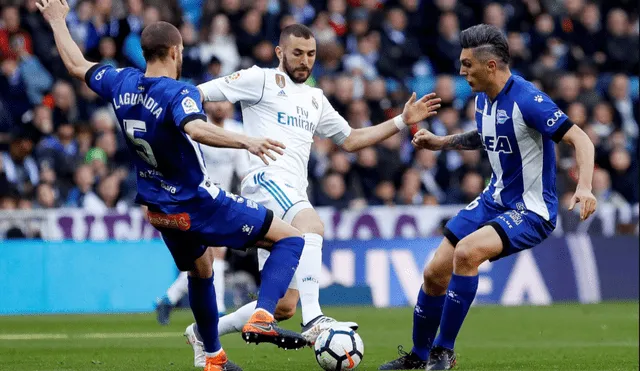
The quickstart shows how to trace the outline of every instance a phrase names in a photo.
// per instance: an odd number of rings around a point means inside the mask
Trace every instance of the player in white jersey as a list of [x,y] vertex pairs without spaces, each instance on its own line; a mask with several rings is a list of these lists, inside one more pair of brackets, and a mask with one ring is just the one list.
[[[347,151],[352,152],[380,142],[407,127],[435,115],[440,101],[432,93],[417,100],[415,92],[405,106],[402,114],[379,125],[353,130],[344,118],[337,113],[321,90],[304,84],[310,75],[316,58],[316,41],[311,31],[305,25],[295,24],[283,29],[276,52],[281,64],[275,69],[254,67],[236,72],[228,76],[207,82],[199,86],[205,102],[226,100],[241,103],[245,132],[249,136],[260,136],[266,133],[285,144],[288,152],[268,167],[250,159],[249,173],[242,182],[241,195],[271,208],[275,214],[301,231],[305,239],[305,245],[299,267],[286,295],[278,303],[276,314],[278,320],[288,319],[295,313],[297,302],[301,301],[303,322],[302,333],[308,341],[313,342],[322,331],[337,322],[333,318],[324,316],[319,304],[319,283],[322,261],[323,224],[307,198],[307,167],[314,135],[331,138],[335,143]],[[220,319],[219,328],[220,334],[239,331],[256,306],[253,302]],[[260,269],[269,253],[259,249]],[[357,324],[349,322],[341,324],[357,329]]]
[[[234,176],[243,178],[248,168],[248,152],[234,149],[202,146],[201,150],[208,174],[216,186],[230,193]],[[171,312],[188,291],[188,272],[181,272],[176,279],[167,290],[166,294],[158,300],[156,308],[157,320],[162,325],[168,325]],[[209,122],[226,130],[242,134],[243,132],[242,124],[232,119],[233,111],[233,106],[230,102],[222,101],[220,102],[207,102],[203,107],[208,117]],[[224,282],[226,263],[224,259],[227,249],[226,247],[218,247],[213,249],[214,257],[213,267],[216,296],[219,313],[223,314],[226,310],[224,299],[225,295],[225,287]],[[204,358],[200,362],[204,365]]]

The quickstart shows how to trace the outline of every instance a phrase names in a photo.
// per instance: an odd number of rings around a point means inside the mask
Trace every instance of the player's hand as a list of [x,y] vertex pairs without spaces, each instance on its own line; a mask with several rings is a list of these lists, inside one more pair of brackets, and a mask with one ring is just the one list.
[[283,155],[284,153],[282,149],[286,148],[284,144],[280,142],[271,139],[265,138],[250,138],[247,146],[247,150],[251,153],[261,158],[266,165],[270,165],[265,156],[269,157],[271,160],[276,161],[276,157],[272,152],[279,153],[277,154]]
[[590,190],[578,187],[571,200],[568,210],[572,211],[577,203],[581,203],[580,215],[580,219],[583,221],[587,219],[591,215],[595,212],[597,205],[597,201],[595,197]]
[[439,139],[439,137],[429,131],[425,129],[420,129],[414,136],[412,140],[412,145],[417,149],[440,150],[441,146]]
[[56,21],[64,20],[69,11],[69,6],[66,0],[36,0],[36,6],[41,12],[46,21],[50,23]]
[[431,93],[424,96],[418,100],[415,91],[405,105],[402,113],[402,117],[405,124],[410,126],[418,123],[423,120],[436,115],[438,111],[436,111],[440,106],[441,99],[436,97],[436,93]]

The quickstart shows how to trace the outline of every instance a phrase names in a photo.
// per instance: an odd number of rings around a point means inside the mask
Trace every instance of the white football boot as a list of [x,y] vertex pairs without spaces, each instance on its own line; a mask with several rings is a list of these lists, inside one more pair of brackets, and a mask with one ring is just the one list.
[[206,365],[206,359],[204,349],[204,345],[202,341],[198,339],[195,329],[195,323],[193,323],[187,327],[184,334],[187,344],[191,345],[193,349],[194,353],[194,366],[197,367],[204,368]]

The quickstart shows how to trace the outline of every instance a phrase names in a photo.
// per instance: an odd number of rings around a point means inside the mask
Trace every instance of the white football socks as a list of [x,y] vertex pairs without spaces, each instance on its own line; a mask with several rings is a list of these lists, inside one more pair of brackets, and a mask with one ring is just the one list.
[[218,331],[219,337],[233,332],[240,332],[252,315],[256,308],[257,301],[253,301],[239,308],[235,311],[222,317],[220,317],[218,325]]
[[219,313],[226,312],[225,299],[225,276],[226,262],[222,259],[215,259],[213,265],[213,270],[214,280],[213,280],[216,296],[217,308]]
[[305,240],[305,244],[296,273],[297,285],[299,291],[303,320],[303,324],[306,324],[315,318],[323,314],[319,302],[319,282],[322,265],[322,249],[323,237],[318,234],[312,233],[305,233],[303,236]]
[[187,294],[188,290],[188,272],[180,272],[179,276],[176,279],[171,286],[167,289],[166,295],[170,303],[175,306],[182,297]]

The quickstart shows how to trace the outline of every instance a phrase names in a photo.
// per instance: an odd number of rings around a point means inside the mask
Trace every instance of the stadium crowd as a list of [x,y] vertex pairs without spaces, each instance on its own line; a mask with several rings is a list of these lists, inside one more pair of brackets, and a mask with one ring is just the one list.
[[[253,65],[277,67],[278,63],[274,50],[281,27],[296,22],[307,24],[315,31],[319,54],[309,84],[321,87],[332,104],[355,127],[374,125],[399,113],[410,93],[435,91],[444,103],[437,117],[420,125],[442,135],[474,129],[474,99],[466,82],[458,77],[459,31],[480,22],[495,24],[507,33],[512,55],[512,71],[534,81],[548,93],[578,126],[585,130],[598,148],[593,188],[600,202],[618,205],[638,203],[638,145],[640,116],[638,103],[639,27],[636,1],[536,0],[385,0],[252,0],[68,0],[73,10],[68,19],[73,36],[89,60],[125,67],[145,67],[139,42],[141,30],[152,21],[167,20],[179,26],[184,42],[183,79],[198,84]],[[108,102],[102,101],[84,84],[70,79],[56,51],[52,34],[35,5],[35,0],[11,1],[0,0],[0,209],[44,209],[66,206],[98,211],[115,208],[122,211],[133,205],[135,178],[122,135]],[[377,146],[349,154],[338,150],[329,140],[317,139],[312,150],[309,172],[311,202],[317,206],[358,207],[367,205],[466,204],[481,192],[492,173],[485,155],[479,151],[449,152],[414,151],[410,144],[411,132],[405,131]],[[558,188],[564,199],[571,196],[577,176],[571,148],[560,144],[558,148]],[[229,118],[241,120],[238,108]]]

